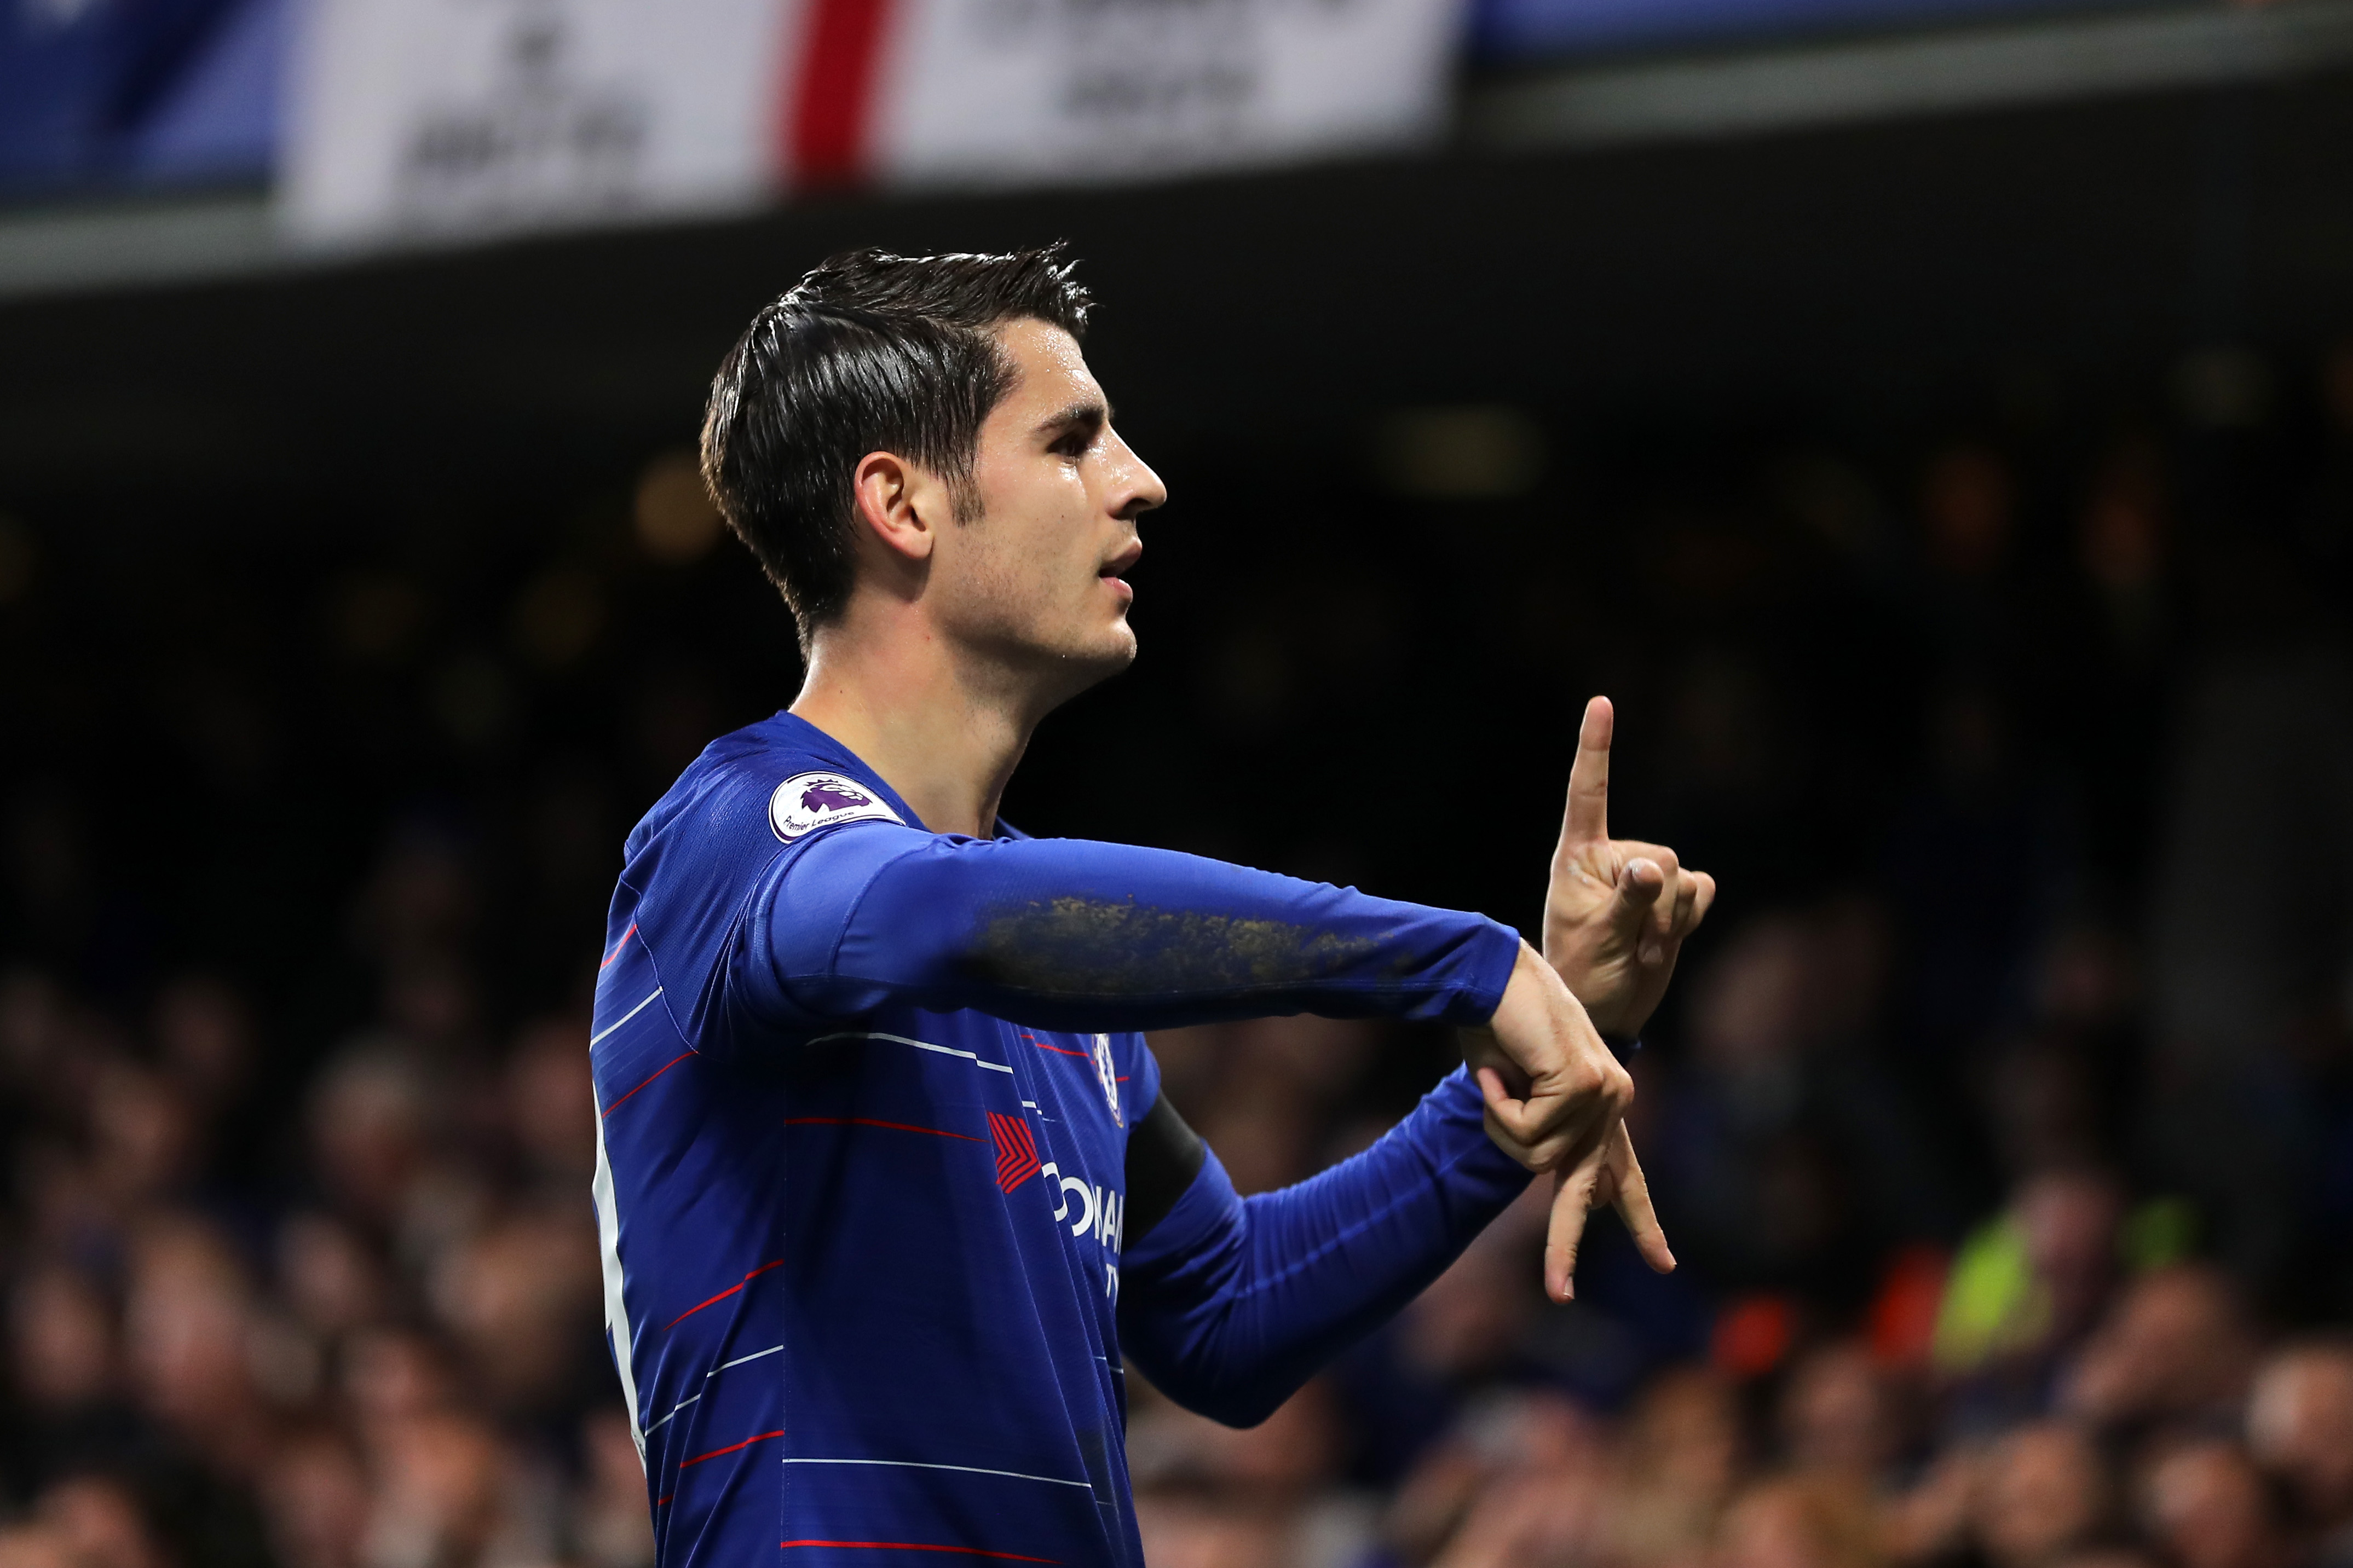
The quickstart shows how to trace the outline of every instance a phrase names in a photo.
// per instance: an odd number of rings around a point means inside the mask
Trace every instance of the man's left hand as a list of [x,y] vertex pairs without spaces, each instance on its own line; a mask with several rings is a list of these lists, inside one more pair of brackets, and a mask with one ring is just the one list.
[[1545,915],[1543,952],[1604,1035],[1623,1038],[1637,1036],[1665,993],[1683,941],[1703,921],[1716,894],[1713,877],[1683,868],[1672,848],[1609,837],[1607,822],[1608,773],[1615,716],[1609,699],[1596,696],[1586,706],[1571,774],[1562,834],[1554,856]]

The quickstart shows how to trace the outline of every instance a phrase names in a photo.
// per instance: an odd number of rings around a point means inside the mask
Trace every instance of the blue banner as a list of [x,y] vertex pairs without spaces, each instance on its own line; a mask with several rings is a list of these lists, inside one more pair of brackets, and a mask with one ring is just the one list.
[[1473,60],[1493,64],[1532,62],[1601,53],[1745,44],[1839,32],[1876,31],[2028,14],[2112,9],[2131,0],[1473,0],[1471,33]]
[[17,197],[156,185],[266,179],[274,161],[290,0],[16,0],[0,8],[0,188]]

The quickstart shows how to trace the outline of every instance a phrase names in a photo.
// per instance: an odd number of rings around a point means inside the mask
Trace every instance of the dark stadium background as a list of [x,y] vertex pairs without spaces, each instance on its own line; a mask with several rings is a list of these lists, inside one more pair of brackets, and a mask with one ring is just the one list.
[[[1778,1453],[1773,1402],[1807,1349],[1889,1333],[1890,1377],[1926,1403],[1902,1296],[2040,1171],[2101,1166],[2125,1184],[2149,1256],[2210,1258],[2266,1332],[2345,1322],[2353,1147],[2344,1005],[2344,642],[2352,551],[2353,96],[2327,77],[1690,145],[1375,164],[1088,194],[946,200],[828,199],[756,218],[0,304],[0,884],[12,1269],[82,1234],[43,1206],[42,1158],[120,1147],[71,1121],[81,1047],[156,1061],[163,1006],[197,978],[248,1013],[253,1061],[174,1191],[268,1277],[284,1215],[341,1200],[313,1168],[319,1076],[355,1036],[402,1031],[470,1087],[449,1142],[523,1213],[537,1147],[476,1103],[515,1041],[583,1019],[620,836],[706,739],[786,704],[797,678],[787,617],[738,547],[699,528],[681,475],[708,374],[753,309],[838,247],[987,248],[1067,237],[1102,301],[1088,353],[1174,500],[1144,524],[1137,668],[1047,724],[1005,806],[1026,830],[1158,843],[1492,914],[1533,932],[1582,699],[1619,703],[1613,826],[1673,845],[1725,889],[1644,1059],[1640,1127],[1687,1271],[1656,1284],[1605,1234],[1576,1313],[1528,1331],[1525,1356],[1399,1394],[1377,1345],[1341,1373],[1341,1456],[1303,1478],[1154,1428],[1169,1495],[1247,1518],[1342,1478],[1389,1496],[1477,1388],[1564,1387],[1605,1417],[1694,1365],[1732,1389],[1757,1456]],[[2190,1131],[2143,1015],[2161,881],[2215,901],[2209,923],[2310,944],[2254,1110],[2215,1103]],[[1335,1043],[1330,1081],[1300,1068],[1293,1121],[1251,1120],[1245,1039],[1171,1044],[1172,1084],[1239,1167],[1284,1179],[1350,1147],[1445,1068],[1448,1041],[1404,1031]],[[1746,1163],[1707,1152],[1694,1001],[1742,980],[1846,1002],[1799,1130]],[[2200,681],[2252,669],[2310,773],[2292,786],[2192,789]],[[578,1356],[497,1413],[511,1441],[593,1469],[571,1422],[612,1402],[592,1300],[550,1307]],[[153,1481],[161,1550],[186,1563],[265,1561],[247,1505]],[[2236,877],[2179,871],[2213,833],[2184,799],[2261,813]],[[1940,1443],[2000,1424],[1912,1415],[1900,1473],[1933,1477]],[[204,1471],[164,1415],[140,1476]],[[1720,1214],[1712,1180],[1757,1196],[1767,1232]],[[118,1281],[125,1254],[96,1221],[82,1264]],[[1958,1381],[1968,1399],[2030,1414],[2038,1396]],[[491,1352],[459,1328],[437,1342],[456,1366]],[[16,1503],[38,1503],[37,1457],[10,1471]],[[2116,1449],[2123,1488],[2156,1462]]]

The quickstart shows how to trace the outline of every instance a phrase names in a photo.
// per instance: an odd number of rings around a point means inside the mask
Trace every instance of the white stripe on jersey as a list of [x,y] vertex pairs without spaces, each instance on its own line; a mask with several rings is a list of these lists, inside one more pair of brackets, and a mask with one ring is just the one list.
[[592,1047],[632,1019],[663,994],[664,987],[657,986],[651,994],[643,999],[612,1025],[592,1036],[588,1045]]
[[807,1464],[879,1466],[968,1473],[1038,1481],[1092,1490],[1091,1483],[1001,1470],[954,1465],[866,1458],[828,1458],[787,1457],[781,1461],[786,1465]]
[[624,1296],[624,1278],[617,1246],[619,1224],[614,1183],[607,1150],[601,1105],[596,1126],[596,1160],[592,1193],[596,1214],[604,1289],[605,1319],[625,1399],[629,1427],[643,1467],[646,1444],[638,1427],[638,1397],[632,1367],[632,1335]]
[[[725,1362],[704,1374],[706,1382],[726,1370],[780,1352],[786,1347],[779,1344]],[[681,1402],[666,1415],[645,1429],[645,1436],[649,1436],[691,1405],[699,1401],[704,1395],[699,1393]]]
[[881,1040],[905,1045],[926,1051],[965,1058],[979,1068],[1010,1074],[1014,1071],[1009,1065],[993,1062],[978,1058],[975,1052],[930,1043],[888,1033],[867,1031],[848,1031],[823,1036],[808,1042],[813,1046],[839,1040],[861,1039]]

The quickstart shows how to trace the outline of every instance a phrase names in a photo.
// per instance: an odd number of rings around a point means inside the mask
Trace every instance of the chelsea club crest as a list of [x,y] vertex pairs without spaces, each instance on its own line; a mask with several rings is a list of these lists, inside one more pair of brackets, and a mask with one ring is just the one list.
[[1115,1125],[1124,1126],[1118,1091],[1118,1081],[1108,1034],[1098,1034],[1093,1037],[1092,1061],[1111,1114]]

